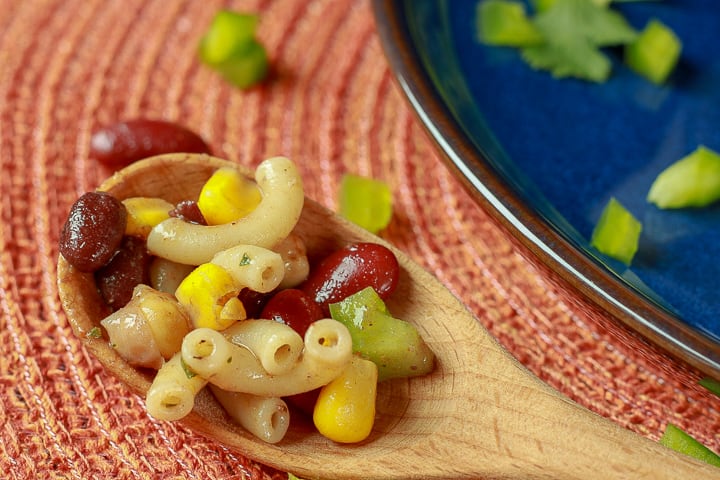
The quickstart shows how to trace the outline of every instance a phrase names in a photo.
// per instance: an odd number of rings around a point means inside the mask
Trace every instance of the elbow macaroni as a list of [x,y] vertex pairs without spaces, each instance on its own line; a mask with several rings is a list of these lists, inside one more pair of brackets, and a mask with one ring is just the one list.
[[291,233],[284,239],[274,246],[273,250],[279,254],[284,262],[284,268],[285,272],[283,278],[278,287],[282,289],[293,288],[307,279],[310,268],[306,250],[305,244],[301,237],[295,233]]
[[148,236],[147,245],[150,253],[181,263],[196,265],[208,262],[217,253],[238,244],[252,244],[267,248],[271,248],[290,233],[298,220],[304,203],[304,195],[301,178],[295,165],[286,157],[274,157],[264,161],[256,168],[255,179],[262,193],[262,199],[253,211],[234,222],[219,225],[207,226],[187,223],[177,218],[170,218],[160,223],[151,230]]
[[157,369],[178,351],[185,335],[190,329],[188,316],[172,296],[140,284],[134,290],[130,302],[101,321],[101,325],[106,329],[111,343],[119,353],[129,364]]
[[207,384],[207,380],[200,376],[193,373],[183,366],[181,355],[177,353],[159,369],[146,395],[146,407],[150,415],[157,419],[170,421],[182,419],[192,410],[197,393]]
[[118,354],[126,360],[130,365],[158,369],[163,365],[163,358],[154,339],[150,328],[140,310],[134,305],[129,305],[112,313],[100,322],[108,334],[110,343]]
[[289,426],[290,420],[290,413],[286,403],[281,398],[273,397],[265,397],[239,392],[227,392],[211,384],[211,391],[230,417],[251,433],[269,443],[276,443],[282,440]]
[[261,319],[239,321],[222,332],[226,339],[236,345],[244,346],[254,353],[267,373],[271,375],[278,375],[286,373],[292,369],[302,352],[304,344],[303,339],[295,330],[288,326],[273,320]]
[[220,266],[228,272],[235,282],[238,291],[245,287],[260,293],[266,293],[275,289],[283,279],[285,268],[282,257],[278,253],[255,245],[241,244],[219,252],[212,258],[210,263]]
[[150,283],[153,288],[166,293],[173,294],[184,278],[188,276],[195,267],[191,265],[182,264],[159,257],[155,257],[151,262],[149,269]]
[[197,329],[188,334],[184,339],[181,351],[183,360],[189,368],[223,390],[248,393],[263,396],[287,396],[309,391],[327,384],[341,373],[352,358],[352,340],[346,327],[335,320],[325,319],[314,322],[305,334],[305,347],[299,359],[291,370],[279,375],[269,375],[263,368],[256,355],[246,347],[233,344],[219,332],[209,329]]

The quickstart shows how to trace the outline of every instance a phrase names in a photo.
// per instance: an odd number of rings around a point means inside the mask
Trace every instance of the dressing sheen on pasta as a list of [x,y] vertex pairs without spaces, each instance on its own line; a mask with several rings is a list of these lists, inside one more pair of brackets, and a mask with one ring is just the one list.
[[[211,329],[197,329],[189,333],[184,339],[181,351],[184,363],[194,372],[206,379],[211,383],[227,391],[241,392],[264,396],[288,396],[306,392],[323,386],[338,376],[350,362],[352,355],[352,340],[346,327],[333,319],[324,319],[313,323],[305,334],[305,350],[291,369],[280,375],[270,375],[262,366],[258,358],[265,354],[262,350],[254,352],[247,347],[234,344],[221,333]],[[261,349],[274,348],[271,346],[258,345]]]

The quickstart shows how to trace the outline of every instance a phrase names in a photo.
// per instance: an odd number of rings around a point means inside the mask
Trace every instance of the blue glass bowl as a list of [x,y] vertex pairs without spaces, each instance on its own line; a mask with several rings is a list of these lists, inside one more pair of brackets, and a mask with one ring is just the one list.
[[[715,285],[720,277],[720,204],[701,209],[663,211],[646,202],[647,191],[660,170],[702,145],[720,152],[720,56],[713,53],[720,35],[720,1],[697,0],[624,3],[619,8],[634,27],[640,30],[652,16],[671,27],[684,43],[680,64],[665,86],[656,86],[624,67],[621,51],[607,50],[614,67],[609,81],[599,84],[572,79],[555,80],[548,73],[531,70],[516,50],[482,45],[477,40],[475,22],[477,0],[376,0],[373,6],[382,43],[400,87],[448,163],[482,206],[540,261],[590,300],[657,344],[708,374],[720,378],[720,296]],[[592,230],[609,198],[614,196],[644,224],[639,248],[630,268],[600,254],[588,244]]]

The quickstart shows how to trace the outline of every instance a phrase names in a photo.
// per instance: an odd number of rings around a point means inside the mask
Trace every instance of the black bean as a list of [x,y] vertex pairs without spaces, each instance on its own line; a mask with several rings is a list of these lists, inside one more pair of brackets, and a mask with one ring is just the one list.
[[59,248],[60,252],[69,263],[79,270],[85,272],[93,272],[107,263],[115,253],[123,238],[127,220],[127,210],[121,202],[110,194],[103,192],[89,192],[82,195],[72,207],[60,235]]
[[102,297],[109,306],[115,310],[124,306],[130,301],[135,287],[139,284],[149,284],[149,267],[151,256],[147,250],[145,240],[134,236],[125,236],[119,248],[108,264],[104,266],[95,272],[95,280]]

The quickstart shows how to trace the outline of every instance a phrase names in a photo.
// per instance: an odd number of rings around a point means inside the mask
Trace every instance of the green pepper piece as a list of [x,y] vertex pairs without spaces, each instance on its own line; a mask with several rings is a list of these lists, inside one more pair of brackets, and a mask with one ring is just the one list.
[[254,39],[259,17],[255,14],[247,14],[226,10],[220,10],[215,15],[207,31],[200,41],[199,54],[202,61],[209,65],[218,65],[230,58],[238,48],[242,49],[248,42]]
[[659,442],[660,444],[684,454],[691,456],[712,465],[720,467],[720,457],[700,442],[688,434],[678,427],[672,424],[668,424],[664,433]]
[[476,27],[479,39],[483,43],[490,45],[518,47],[536,45],[543,42],[543,36],[527,17],[524,6],[519,2],[508,0],[486,0],[478,5],[476,13]]
[[682,48],[682,43],[671,29],[657,19],[652,19],[634,41],[625,46],[625,62],[634,71],[656,84],[662,84],[677,65]]
[[198,55],[202,62],[214,69],[230,83],[240,88],[248,88],[263,80],[268,72],[268,59],[264,46],[254,38],[259,18],[256,14],[246,14],[225,10],[220,10],[213,19],[207,31],[200,41],[198,48]]
[[388,225],[392,217],[392,195],[387,184],[381,181],[352,174],[344,174],[341,180],[339,199],[339,213],[345,218],[373,233],[377,233]]
[[431,372],[434,366],[434,355],[413,325],[403,320],[395,318],[389,313],[384,303],[372,287],[368,287],[329,307],[332,318],[342,323],[349,329],[353,343],[353,351],[374,362],[378,368],[378,382],[390,379],[423,375]]
[[220,74],[230,83],[242,89],[248,88],[262,81],[267,75],[269,68],[269,64],[267,54],[263,45],[255,40],[251,40],[245,44],[243,49],[237,51],[229,59],[215,67]]
[[611,198],[605,207],[592,233],[591,245],[601,252],[622,262],[626,265],[630,265],[639,245],[639,239],[642,228],[641,224],[616,198]]
[[701,379],[698,383],[709,391],[717,396],[720,396],[720,381],[714,379],[710,377],[706,377]]
[[664,209],[695,207],[704,207],[720,199],[720,155],[707,147],[701,145],[694,151],[671,165],[659,174],[653,183],[647,196],[648,201]]

